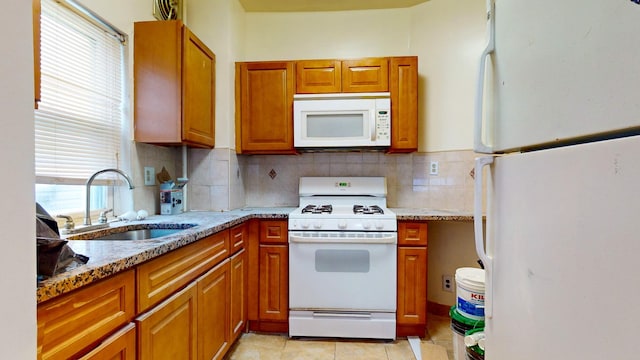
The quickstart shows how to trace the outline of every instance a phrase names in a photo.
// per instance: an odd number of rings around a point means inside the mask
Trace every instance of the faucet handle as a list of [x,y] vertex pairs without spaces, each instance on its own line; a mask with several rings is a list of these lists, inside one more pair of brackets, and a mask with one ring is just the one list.
[[56,218],[62,218],[66,219],[64,226],[64,229],[70,230],[74,229],[75,225],[75,224],[72,217],[71,216],[59,214],[60,215],[56,215]]
[[107,209],[109,210],[102,211],[99,216],[98,221],[100,224],[104,224],[107,223],[107,213],[114,211],[112,210],[114,209]]

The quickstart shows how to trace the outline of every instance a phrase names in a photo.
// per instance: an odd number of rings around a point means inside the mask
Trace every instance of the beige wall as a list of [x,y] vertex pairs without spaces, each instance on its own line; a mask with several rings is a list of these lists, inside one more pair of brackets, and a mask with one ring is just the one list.
[[189,0],[186,6],[188,26],[216,55],[216,148],[229,148],[235,145],[235,128],[234,124],[235,108],[235,62],[240,56],[242,38],[244,23],[244,12],[237,0]]
[[373,56],[410,55],[410,13],[405,9],[383,10],[298,13],[247,13],[246,18],[245,58],[240,60],[271,60],[317,58],[347,58]]
[[432,0],[420,5],[403,9],[309,13],[246,13],[246,32],[244,40],[244,56],[238,60],[270,60],[320,58],[344,58],[399,55],[417,55],[419,59],[420,86],[419,151],[424,152],[471,149],[473,145],[472,130],[477,63],[484,44],[485,18],[484,2],[472,0]]
[[454,285],[453,292],[444,291],[442,287],[442,276],[447,275],[454,276],[457,268],[464,267],[479,267],[477,262],[478,258],[475,250],[473,222],[435,221],[428,223],[428,301],[440,304],[451,306],[455,304],[456,300],[455,280]]
[[412,8],[412,48],[419,56],[419,65],[421,76],[420,91],[421,95],[420,112],[420,151],[431,151],[473,149],[473,111],[479,56],[485,46],[485,36],[486,12],[484,2],[473,0],[433,0]]

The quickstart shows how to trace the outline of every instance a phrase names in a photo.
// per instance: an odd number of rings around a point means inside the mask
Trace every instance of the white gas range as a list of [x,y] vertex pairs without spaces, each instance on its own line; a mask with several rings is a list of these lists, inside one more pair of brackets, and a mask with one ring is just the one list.
[[299,186],[300,207],[289,214],[289,336],[294,337],[327,337],[395,339],[396,305],[397,233],[396,215],[386,207],[386,180],[382,177],[302,177]]

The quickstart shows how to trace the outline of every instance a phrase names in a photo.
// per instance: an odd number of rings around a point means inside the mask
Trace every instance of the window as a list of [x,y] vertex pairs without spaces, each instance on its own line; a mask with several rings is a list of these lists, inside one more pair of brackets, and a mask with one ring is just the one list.
[[[36,200],[51,213],[80,213],[84,207],[85,192],[84,183],[97,170],[108,168],[122,168],[121,141],[125,117],[123,102],[125,98],[124,53],[125,35],[88,10],[69,0],[42,0],[40,45],[41,53],[41,100],[35,113]],[[92,209],[106,208],[108,199],[113,199],[112,187],[108,186],[116,184],[105,175],[95,181],[92,187]]]

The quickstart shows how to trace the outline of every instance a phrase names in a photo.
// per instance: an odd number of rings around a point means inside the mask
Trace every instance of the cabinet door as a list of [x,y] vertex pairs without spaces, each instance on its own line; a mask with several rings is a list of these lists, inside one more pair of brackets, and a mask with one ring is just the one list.
[[164,145],[177,145],[184,144],[202,147],[213,147],[214,137],[215,55],[179,20],[134,22],[134,139],[139,142]]
[[41,88],[40,84],[41,78],[41,74],[40,67],[41,63],[40,58],[40,31],[41,27],[40,23],[41,11],[41,0],[32,0],[33,31],[34,64],[34,90],[35,108],[38,109],[38,103],[40,100]]
[[242,250],[231,258],[230,268],[231,274],[231,284],[230,299],[231,313],[230,320],[231,324],[230,328],[231,332],[231,342],[238,338],[244,329],[246,322],[246,289],[247,285],[246,278],[247,267],[246,264],[246,251]]
[[183,38],[183,91],[182,95],[183,113],[182,137],[185,141],[210,147],[214,147],[215,137],[214,131],[215,113],[215,54],[209,49],[185,26]]
[[390,84],[391,106],[391,117],[392,121],[391,132],[391,145],[389,152],[401,153],[417,151],[418,147],[418,62],[417,57],[395,57],[390,59]]
[[[398,325],[426,325],[427,284],[427,251],[426,247],[398,247],[398,288],[397,321]],[[424,332],[416,335],[424,336]],[[406,334],[398,336],[406,336]]]
[[134,23],[134,139],[139,142],[161,144],[177,144],[181,142],[182,100],[182,64],[181,60],[182,24],[178,21],[148,21]]
[[104,280],[42,303],[38,305],[37,311],[38,345],[38,359],[68,359],[94,345],[109,334],[131,321],[135,312],[135,300],[134,271],[130,270],[118,274]]
[[387,58],[366,58],[364,59],[342,60],[342,92],[348,93],[359,92],[385,92],[389,91],[389,71]]
[[97,347],[89,353],[79,359],[82,360],[101,360],[105,359],[112,360],[136,360],[136,339],[135,324],[131,323],[104,341]]
[[229,259],[228,259],[203,275],[197,282],[198,298],[198,328],[197,332],[198,344],[198,360],[222,359],[231,343],[230,338],[230,296],[231,284]]
[[340,93],[342,88],[341,81],[342,74],[341,67],[341,62],[338,60],[305,60],[296,62],[296,93],[302,94],[325,93]]
[[259,320],[265,320],[286,321],[288,318],[288,249],[286,245],[260,245],[259,300]]
[[197,352],[197,288],[195,282],[169,298],[145,314],[136,319],[138,330],[138,360],[152,359],[156,360],[160,359],[175,360],[195,360]]
[[295,152],[293,145],[293,105],[294,83],[294,62],[260,62],[258,63],[238,63],[236,69],[236,148],[238,153],[290,154]]

